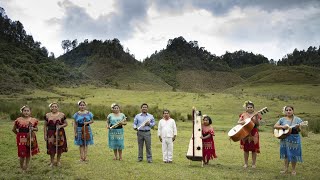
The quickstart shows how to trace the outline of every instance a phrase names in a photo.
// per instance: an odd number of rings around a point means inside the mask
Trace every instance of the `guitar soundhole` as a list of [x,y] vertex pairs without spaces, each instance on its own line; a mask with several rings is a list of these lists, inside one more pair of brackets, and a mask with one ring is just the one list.
[[200,127],[198,130],[199,131],[201,131]]
[[201,150],[201,149],[198,145],[197,150]]

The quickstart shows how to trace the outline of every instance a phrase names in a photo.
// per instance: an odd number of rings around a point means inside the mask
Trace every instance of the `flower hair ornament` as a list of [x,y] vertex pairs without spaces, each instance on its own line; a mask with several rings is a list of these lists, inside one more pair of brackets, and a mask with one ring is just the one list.
[[26,109],[27,105],[25,105],[20,108],[20,112],[22,113],[25,107]]
[[78,104],[79,107],[81,102],[82,102],[86,105],[88,104],[83,100],[79,100],[81,101],[78,101],[77,105]]
[[111,109],[112,109],[116,106],[120,106],[116,103],[112,103],[111,105]]
[[282,113],[285,114],[286,114],[286,110],[287,106],[284,106],[282,110]]
[[244,108],[246,108],[246,107],[249,103],[253,104],[253,102],[248,100],[249,101],[245,101],[243,105]]
[[58,103],[57,102],[53,102],[48,105],[48,106],[50,109],[53,104],[57,104],[58,107]]

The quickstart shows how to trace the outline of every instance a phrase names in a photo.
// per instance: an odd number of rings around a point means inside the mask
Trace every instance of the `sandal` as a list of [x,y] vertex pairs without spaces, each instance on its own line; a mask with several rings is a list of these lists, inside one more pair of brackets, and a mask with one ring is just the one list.
[[282,174],[288,173],[288,170],[283,170],[279,172]]
[[294,177],[296,175],[296,171],[292,171],[291,175],[292,174]]

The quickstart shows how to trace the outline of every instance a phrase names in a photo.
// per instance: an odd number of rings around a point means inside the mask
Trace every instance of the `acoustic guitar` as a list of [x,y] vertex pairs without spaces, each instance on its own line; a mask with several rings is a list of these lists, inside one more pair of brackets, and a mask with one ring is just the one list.
[[[293,128],[298,124],[296,124],[292,126],[287,125],[288,127],[288,129],[274,129],[274,136],[279,139],[283,139],[290,135],[292,131],[292,127]],[[297,125],[304,126],[308,126],[308,121],[304,121],[300,123]]]
[[240,140],[244,138],[249,135],[249,134],[254,127],[255,125],[253,121],[251,119],[259,113],[262,115],[268,112],[268,111],[267,107],[265,107],[260,110],[256,112],[249,118],[245,119],[245,123],[243,125],[239,124],[235,126],[228,132],[228,136],[235,142]]

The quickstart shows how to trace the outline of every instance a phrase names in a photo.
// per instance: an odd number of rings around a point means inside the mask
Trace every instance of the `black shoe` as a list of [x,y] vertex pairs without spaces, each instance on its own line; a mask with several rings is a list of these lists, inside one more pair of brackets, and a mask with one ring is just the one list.
[[138,159],[137,162],[141,162],[142,160],[143,159]]
[[148,160],[148,163],[152,163],[152,160]]

